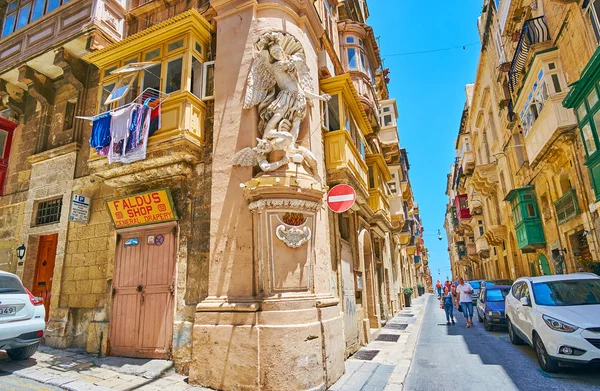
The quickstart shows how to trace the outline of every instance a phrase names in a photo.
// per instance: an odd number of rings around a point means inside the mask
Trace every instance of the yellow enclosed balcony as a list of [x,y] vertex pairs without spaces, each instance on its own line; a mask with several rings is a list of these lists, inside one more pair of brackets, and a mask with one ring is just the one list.
[[322,80],[320,86],[323,91],[331,96],[330,101],[322,105],[323,119],[322,129],[324,133],[325,151],[325,157],[328,183],[332,185],[339,183],[348,183],[354,187],[360,202],[366,203],[369,198],[367,154],[371,152],[364,135],[370,134],[372,130],[349,75],[342,75]]
[[90,150],[89,167],[110,185],[115,186],[125,185],[131,181],[142,181],[146,178],[186,176],[192,172],[193,165],[199,162],[206,139],[204,125],[207,100],[213,100],[214,62],[209,61],[207,54],[210,46],[211,26],[196,10],[192,9],[89,55],[83,58],[99,69],[100,79],[98,91],[98,114],[122,107],[130,103],[148,103],[153,98],[160,98],[160,120],[156,130],[148,139],[146,159],[126,165],[114,164],[109,166],[106,157],[97,155],[96,149]]
[[378,153],[367,155],[366,160],[368,167],[369,189],[369,207],[376,213],[381,211],[385,216],[390,217],[390,202],[389,200],[391,193],[388,187],[388,183],[392,178],[384,159],[383,155]]

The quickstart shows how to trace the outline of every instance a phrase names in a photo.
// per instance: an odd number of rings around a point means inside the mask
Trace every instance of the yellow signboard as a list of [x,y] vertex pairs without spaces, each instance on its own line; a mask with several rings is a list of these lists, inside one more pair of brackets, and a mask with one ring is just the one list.
[[178,219],[172,200],[171,195],[168,189],[159,189],[143,193],[133,195],[123,198],[112,199],[107,201],[107,205],[115,226],[117,229],[142,225],[152,224],[176,220]]

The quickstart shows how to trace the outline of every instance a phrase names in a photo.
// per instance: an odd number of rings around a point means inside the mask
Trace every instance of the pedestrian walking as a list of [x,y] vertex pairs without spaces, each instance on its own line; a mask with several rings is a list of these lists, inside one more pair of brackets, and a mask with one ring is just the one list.
[[452,284],[450,280],[449,282],[448,278],[444,284],[444,287],[449,289],[450,290],[451,290]]
[[458,297],[457,305],[461,306],[463,314],[466,319],[466,328],[474,327],[474,324],[472,320],[473,316],[473,306],[472,297],[473,289],[469,283],[466,283],[462,277],[459,277],[458,281],[458,285],[456,288],[456,290]]
[[438,281],[437,279],[436,288],[438,295],[438,299],[441,299],[442,295],[442,285],[439,279]]
[[455,325],[455,320],[453,315],[454,303],[453,296],[451,290],[444,286],[444,291],[442,296],[440,299],[440,304],[441,308],[445,311],[447,321],[447,325]]

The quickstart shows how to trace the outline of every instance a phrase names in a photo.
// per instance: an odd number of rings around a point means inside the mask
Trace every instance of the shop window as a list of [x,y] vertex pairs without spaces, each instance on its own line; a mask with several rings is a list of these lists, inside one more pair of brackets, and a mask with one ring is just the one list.
[[167,63],[166,84],[165,92],[170,93],[181,89],[182,72],[183,58],[178,58]]
[[62,208],[62,198],[57,198],[53,199],[39,202],[37,206],[35,224],[36,226],[55,223],[60,221],[60,216]]
[[203,76],[203,99],[207,100],[214,99],[214,72],[215,62],[211,61],[204,63]]

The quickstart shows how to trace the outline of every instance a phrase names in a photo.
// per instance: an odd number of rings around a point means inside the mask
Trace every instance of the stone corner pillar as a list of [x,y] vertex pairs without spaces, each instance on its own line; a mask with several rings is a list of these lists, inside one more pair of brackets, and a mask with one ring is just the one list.
[[[266,32],[284,32],[292,35],[301,44],[318,92],[317,60],[318,38],[322,28],[313,5],[310,1],[253,0],[221,0],[211,2],[216,12],[215,117],[213,146],[208,285],[208,297],[197,305],[192,336],[192,360],[189,371],[189,382],[221,390],[260,390],[264,391],[325,390],[343,374],[345,345],[339,299],[330,294],[327,286],[330,260],[329,214],[322,204],[325,192],[319,179],[308,174],[300,164],[289,163],[272,172],[252,176],[252,169],[232,166],[232,156],[244,148],[256,145],[258,117],[255,110],[242,109],[247,78],[253,61],[255,42]],[[320,112],[317,103],[301,123],[299,142],[315,154],[320,174],[324,175],[321,131],[310,132],[320,128]]]

